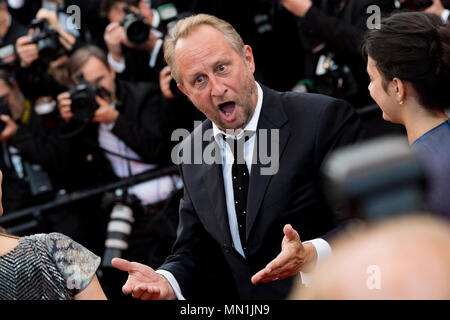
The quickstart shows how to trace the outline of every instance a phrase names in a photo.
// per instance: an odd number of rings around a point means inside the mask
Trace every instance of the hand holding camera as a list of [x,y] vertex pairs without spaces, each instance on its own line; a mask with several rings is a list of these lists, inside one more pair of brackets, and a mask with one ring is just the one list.
[[1,113],[3,114],[0,114],[0,119],[2,123],[0,125],[0,142],[6,141],[10,139],[15,135],[18,130],[18,126],[14,120],[12,119],[10,115]]
[[114,123],[119,115],[119,112],[115,109],[111,107],[111,106],[106,100],[99,96],[95,96],[96,102],[98,105],[98,109],[96,110],[92,119],[92,122],[105,123]]
[[127,6],[123,9],[125,13],[123,20],[119,22],[111,22],[105,30],[104,39],[110,53],[115,61],[119,62],[123,56],[121,45],[138,50],[152,51],[157,40],[156,36],[151,31],[151,27],[149,23],[152,18],[152,14],[141,14],[137,12],[137,9],[132,9]]
[[160,85],[161,91],[166,98],[168,99],[172,99],[175,97],[172,91],[171,92],[170,84],[172,80],[171,71],[169,66],[166,66],[161,70],[160,75]]
[[107,90],[94,84],[85,81],[81,73],[77,74],[78,82],[75,87],[74,87],[67,92],[62,93],[57,97],[58,101],[58,107],[62,118],[65,122],[69,122],[73,119],[86,123],[91,121],[95,122],[112,123],[118,118],[119,112],[113,108],[107,100],[110,94]]
[[74,116],[71,110],[71,104],[72,102],[70,98],[70,93],[68,92],[63,92],[57,96],[58,104],[58,108],[62,119],[67,123],[71,121],[71,120]]
[[19,57],[21,66],[25,68],[30,66],[33,62],[39,58],[39,52],[37,44],[32,42],[32,37],[29,35],[24,35],[26,36],[19,37],[16,42],[16,51]]
[[119,62],[123,56],[121,44],[123,44],[126,38],[125,29],[117,22],[112,22],[106,27],[104,35],[104,39],[107,46],[109,52],[112,56],[114,60]]

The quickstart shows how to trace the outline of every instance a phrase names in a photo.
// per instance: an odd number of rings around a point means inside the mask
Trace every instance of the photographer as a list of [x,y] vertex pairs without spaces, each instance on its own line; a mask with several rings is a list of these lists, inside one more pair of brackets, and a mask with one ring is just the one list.
[[[46,132],[39,119],[34,112],[29,102],[23,98],[17,84],[8,72],[0,69],[0,141],[1,145],[0,152],[0,168],[3,173],[5,181],[8,181],[8,187],[4,191],[4,208],[9,212],[30,206],[49,199],[52,182],[45,172],[54,177],[54,170],[60,161],[56,137]],[[35,192],[35,188],[31,185],[36,181],[30,174],[37,173],[48,178],[48,180],[39,182],[39,186],[43,188],[43,192]],[[39,171],[29,170],[36,167]]]
[[[68,63],[70,74],[74,78],[78,76],[78,84],[68,92],[58,95],[58,105],[61,116],[65,122],[63,134],[67,137],[65,144],[66,151],[61,167],[67,185],[72,190],[101,185],[105,183],[168,165],[170,160],[170,137],[167,125],[167,115],[157,86],[151,83],[131,83],[116,79],[115,73],[108,64],[105,53],[96,46],[89,46],[78,49],[71,57]],[[180,181],[178,176],[162,176],[162,177],[130,187],[127,192],[136,197],[141,205],[133,207],[134,221],[128,254],[142,261],[147,261],[154,265],[161,263],[169,251],[174,238],[177,221],[177,203],[173,209],[169,204],[171,197],[179,188]],[[157,227],[149,223],[157,212],[168,206],[164,216],[170,223],[172,230],[165,225]],[[156,246],[160,247],[158,253],[150,256],[149,251]]]
[[3,68],[7,68],[12,71],[17,67],[15,50],[14,49],[14,45],[17,39],[27,33],[27,29],[10,14],[6,3],[4,0],[0,0],[0,66]]
[[12,16],[9,13],[7,4],[6,4],[5,0],[0,0],[0,32],[1,46],[9,45],[10,44],[14,44],[17,38],[23,35],[27,32],[26,28]]
[[67,56],[81,44],[79,40],[72,34],[64,30],[61,26],[56,13],[52,11],[44,9],[40,9],[37,14],[36,18],[32,23],[28,35],[18,38],[16,42],[16,51],[20,61],[20,66],[17,70],[16,74],[16,78],[24,95],[34,103],[39,97],[46,96],[50,96],[54,98],[60,93],[66,90],[70,83],[68,77],[63,75]]
[[[108,61],[120,78],[121,79],[131,81],[150,81],[158,83],[158,71],[163,67],[162,48],[161,48],[163,40],[159,38],[163,34],[155,33],[154,28],[158,23],[159,17],[156,12],[153,12],[143,0],[104,0],[102,3],[102,14],[107,17],[110,23],[105,29],[104,38],[108,51]],[[134,26],[130,25],[134,22]]]
[[[369,82],[365,70],[365,63],[360,54],[359,49],[364,33],[367,29],[367,23],[371,14],[366,12],[368,7],[374,5],[378,6],[383,14],[391,12],[394,8],[394,1],[386,0],[369,1],[363,0],[333,0],[323,1],[301,0],[280,0],[284,7],[296,16],[299,30],[302,36],[303,45],[306,52],[305,65],[305,78],[313,83],[313,91],[316,91],[348,100],[356,107],[361,107],[373,102],[365,90]],[[321,63],[320,57],[330,58],[338,68],[334,74],[331,70],[322,70],[325,75],[318,77],[318,67]],[[325,63],[331,64],[328,59]]]

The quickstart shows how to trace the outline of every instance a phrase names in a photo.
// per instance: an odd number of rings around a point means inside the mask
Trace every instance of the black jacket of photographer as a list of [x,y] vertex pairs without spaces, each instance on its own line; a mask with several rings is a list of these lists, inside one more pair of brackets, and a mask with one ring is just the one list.
[[368,81],[365,62],[361,54],[360,47],[364,34],[367,29],[367,22],[372,13],[367,13],[367,8],[372,5],[378,6],[381,10],[381,15],[389,13],[394,9],[394,1],[386,0],[332,0],[326,1],[316,0],[304,17],[297,19],[299,30],[306,53],[305,64],[305,74],[306,78],[311,78],[315,71],[316,66],[313,55],[311,52],[313,46],[321,42],[325,43],[328,49],[336,54],[336,62],[348,65],[352,72],[359,88],[358,95],[350,100],[355,107],[362,106],[371,102],[367,89]]
[[[166,108],[162,101],[160,91],[155,84],[142,82],[132,83],[116,79],[116,97],[120,103],[116,105],[119,115],[112,128],[111,132],[120,139],[130,148],[140,156],[144,162],[163,166],[170,164],[170,136],[167,121]],[[104,151],[100,147],[98,139],[99,124],[90,122],[77,134],[69,138],[63,138],[61,146],[63,157],[63,164],[59,165],[65,185],[73,190],[99,185],[113,181],[117,179],[107,158]],[[65,137],[84,124],[73,120],[61,128],[62,136]]]

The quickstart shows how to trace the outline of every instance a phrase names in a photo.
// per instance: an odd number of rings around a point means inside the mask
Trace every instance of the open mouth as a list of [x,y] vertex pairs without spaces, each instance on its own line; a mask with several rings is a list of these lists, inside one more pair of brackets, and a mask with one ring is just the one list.
[[231,116],[233,113],[236,107],[236,105],[234,102],[230,101],[226,102],[219,104],[219,108],[222,113],[227,117]]

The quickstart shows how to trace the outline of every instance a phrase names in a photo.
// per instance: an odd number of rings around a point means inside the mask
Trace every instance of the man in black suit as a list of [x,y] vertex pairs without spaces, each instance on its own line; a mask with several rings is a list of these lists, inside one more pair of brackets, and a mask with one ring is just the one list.
[[141,299],[209,298],[280,299],[287,295],[295,275],[301,272],[309,272],[330,249],[326,239],[337,226],[336,219],[326,202],[321,188],[320,167],[329,152],[343,145],[354,142],[360,134],[360,123],[352,107],[343,101],[317,95],[277,92],[256,83],[253,76],[255,68],[252,50],[227,22],[208,15],[198,15],[179,21],[174,37],[165,43],[165,56],[180,89],[208,118],[182,143],[178,159],[185,189],[180,205],[180,214],[177,239],[174,245],[172,254],[156,272],[147,266],[121,259],[113,259],[113,266],[130,274],[122,292]]

